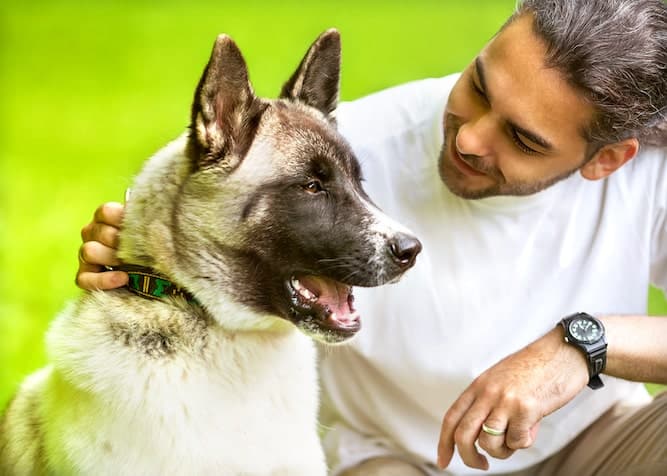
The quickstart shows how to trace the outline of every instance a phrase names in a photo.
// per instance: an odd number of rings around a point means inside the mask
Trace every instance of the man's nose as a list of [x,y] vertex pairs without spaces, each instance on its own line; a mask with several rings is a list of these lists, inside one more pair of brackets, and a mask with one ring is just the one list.
[[491,155],[491,145],[493,138],[493,123],[491,118],[487,115],[482,115],[475,119],[471,120],[460,126],[458,133],[455,139],[458,152],[463,155],[469,155],[481,157],[485,157]]

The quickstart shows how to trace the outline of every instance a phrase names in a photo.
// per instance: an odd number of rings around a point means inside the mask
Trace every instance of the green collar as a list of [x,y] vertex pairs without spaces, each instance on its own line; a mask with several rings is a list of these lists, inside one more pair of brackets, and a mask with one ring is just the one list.
[[196,298],[190,293],[184,289],[179,287],[170,281],[165,276],[161,275],[151,268],[134,265],[121,265],[112,268],[112,270],[123,271],[129,274],[129,280],[126,288],[132,292],[145,298],[152,299],[158,299],[178,296],[183,298],[190,303],[197,303]]

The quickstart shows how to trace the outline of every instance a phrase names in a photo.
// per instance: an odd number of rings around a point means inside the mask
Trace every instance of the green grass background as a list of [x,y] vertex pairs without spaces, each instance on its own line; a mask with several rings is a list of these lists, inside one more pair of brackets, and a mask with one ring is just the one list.
[[[298,63],[310,42],[322,31],[332,26],[340,29],[343,41],[342,100],[349,100],[406,81],[456,72],[466,65],[512,11],[515,0],[416,0],[411,2],[343,0],[329,2],[267,1],[71,1],[3,1],[0,7],[0,313],[0,409],[24,376],[44,364],[43,334],[49,323],[66,302],[80,293],[74,284],[80,228],[89,221],[98,203],[122,199],[124,190],[144,159],[182,131],[187,124],[192,93],[218,33],[230,33],[244,52],[257,93],[274,97]],[[664,297],[652,290],[650,297],[652,313],[667,313]]]

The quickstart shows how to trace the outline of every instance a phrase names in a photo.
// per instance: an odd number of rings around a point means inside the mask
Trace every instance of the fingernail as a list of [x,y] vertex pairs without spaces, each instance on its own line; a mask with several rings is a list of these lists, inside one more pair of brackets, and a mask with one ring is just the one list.
[[117,272],[119,273],[113,275],[112,278],[113,284],[118,287],[122,286],[127,284],[129,280],[129,276],[127,273],[123,272]]

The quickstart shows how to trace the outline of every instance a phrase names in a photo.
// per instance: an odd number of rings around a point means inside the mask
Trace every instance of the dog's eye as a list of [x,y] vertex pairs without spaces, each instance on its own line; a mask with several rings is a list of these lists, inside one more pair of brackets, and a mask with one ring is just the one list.
[[316,180],[311,180],[303,186],[304,190],[308,192],[309,193],[316,194],[323,191],[323,190],[322,186],[320,182]]

